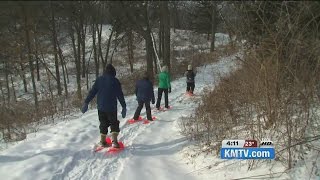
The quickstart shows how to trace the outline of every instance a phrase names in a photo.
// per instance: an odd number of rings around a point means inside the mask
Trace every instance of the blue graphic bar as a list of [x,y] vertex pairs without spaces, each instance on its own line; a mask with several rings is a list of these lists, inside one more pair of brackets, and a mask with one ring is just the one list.
[[223,159],[274,159],[275,157],[275,149],[273,148],[221,148],[220,155],[222,160]]

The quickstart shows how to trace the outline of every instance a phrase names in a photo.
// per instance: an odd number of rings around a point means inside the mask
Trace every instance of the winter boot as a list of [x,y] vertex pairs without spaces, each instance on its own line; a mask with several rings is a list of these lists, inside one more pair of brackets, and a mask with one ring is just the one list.
[[117,138],[117,137],[119,133],[117,132],[112,132],[111,136],[112,134],[112,147],[116,148],[120,148]]
[[102,147],[107,147],[108,145],[106,141],[106,134],[101,134],[101,139],[99,143],[99,145],[104,146]]

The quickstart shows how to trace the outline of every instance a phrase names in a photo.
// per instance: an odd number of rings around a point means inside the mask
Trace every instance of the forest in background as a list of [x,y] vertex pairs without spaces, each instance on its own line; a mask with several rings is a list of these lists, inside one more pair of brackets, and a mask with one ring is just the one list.
[[[78,110],[86,93],[91,86],[93,80],[102,73],[107,63],[114,64],[118,70],[131,72],[120,78],[126,94],[133,93],[134,80],[142,73],[136,70],[141,66],[151,74],[151,79],[156,83],[154,77],[159,71],[160,66],[167,65],[173,77],[184,71],[188,63],[200,65],[202,60],[211,62],[211,58],[203,53],[196,53],[201,47],[187,50],[183,49],[175,49],[175,42],[183,45],[185,41],[192,46],[197,42],[191,37],[182,37],[184,33],[191,32],[207,38],[203,40],[211,42],[209,49],[212,53],[215,49],[215,36],[211,36],[220,28],[223,32],[223,27],[219,13],[227,4],[220,2],[210,2],[204,1],[194,2],[156,1],[152,2],[144,1],[131,2],[77,1],[4,1],[0,3],[1,21],[0,37],[2,47],[0,51],[0,80],[1,100],[0,121],[1,139],[6,142],[25,139],[27,131],[26,126],[37,124],[43,120],[53,122],[58,114],[65,116]],[[173,39],[171,34],[179,35],[176,31],[182,32],[180,39],[184,39],[184,42],[178,42]],[[178,56],[188,60],[182,62],[176,60]]]
[[[219,86],[205,94],[193,117],[181,124],[183,133],[200,143],[208,145],[210,151],[219,149],[221,140],[232,137],[244,137],[258,139],[268,137],[281,144],[282,149],[278,149],[277,160],[283,162],[290,169],[300,160],[306,158],[306,152],[316,151],[320,149],[319,144],[313,143],[319,140],[319,102],[320,98],[319,73],[320,56],[319,47],[320,3],[315,1],[297,2],[276,2],[256,1],[252,2],[168,1],[107,2],[103,1],[50,1],[46,2],[4,1],[1,4],[0,36],[1,40],[0,60],[0,88],[1,92],[0,129],[3,141],[21,140],[26,137],[26,125],[37,122],[45,117],[54,117],[57,113],[68,114],[79,107],[91,81],[101,73],[105,64],[122,62],[128,66],[132,77],[138,76],[134,67],[142,63],[153,78],[159,71],[159,66],[168,65],[171,73],[183,66],[176,61],[177,54],[188,54],[187,60],[183,65],[201,60],[203,64],[214,62],[216,56],[221,56],[241,50],[244,55],[238,58],[241,68],[222,80]],[[186,30],[207,36],[210,43],[207,53],[177,52],[172,45],[172,31]],[[218,31],[229,35],[230,45],[222,49],[215,48],[215,35]],[[17,97],[17,88],[14,81],[22,81],[24,94],[30,94],[30,99],[22,100]],[[39,94],[38,81],[45,82],[49,90],[48,97]],[[104,25],[110,25],[110,31],[106,39],[102,33]],[[124,56],[116,58],[117,52],[122,47],[126,51]],[[250,167],[258,166],[262,161],[248,161]],[[68,88],[70,83],[75,83],[75,92]],[[138,57],[137,52],[143,52]]]

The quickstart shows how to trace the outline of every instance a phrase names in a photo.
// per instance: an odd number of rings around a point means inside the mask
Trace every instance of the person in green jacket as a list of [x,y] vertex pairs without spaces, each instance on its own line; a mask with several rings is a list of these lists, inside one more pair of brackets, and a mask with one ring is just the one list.
[[156,106],[157,109],[160,110],[160,105],[163,92],[165,96],[165,108],[169,108],[168,99],[168,93],[171,93],[171,91],[170,76],[168,72],[167,66],[163,66],[162,68],[162,72],[158,75],[159,80],[158,95]]

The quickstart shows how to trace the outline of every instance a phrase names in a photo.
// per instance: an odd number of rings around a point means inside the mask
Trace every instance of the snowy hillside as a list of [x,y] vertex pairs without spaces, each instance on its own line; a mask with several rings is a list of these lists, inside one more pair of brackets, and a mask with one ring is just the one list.
[[[94,143],[98,142],[99,135],[97,111],[91,110],[77,119],[59,123],[51,127],[43,129],[35,134],[29,134],[27,140],[21,142],[1,152],[0,159],[0,175],[6,179],[120,179],[202,179],[194,175],[188,175],[192,167],[187,165],[181,157],[180,152],[184,146],[189,144],[189,141],[179,133],[178,121],[181,116],[188,116],[196,106],[196,101],[198,101],[202,90],[207,87],[212,87],[212,82],[216,82],[215,72],[227,73],[235,67],[234,56],[220,60],[218,63],[203,67],[197,70],[199,73],[196,78],[196,92],[197,96],[191,98],[184,95],[185,89],[185,79],[182,78],[172,82],[172,92],[169,96],[170,104],[173,108],[172,110],[159,113],[152,113],[157,117],[156,121],[146,125],[137,123],[130,125],[126,123],[126,120],[132,117],[137,104],[134,96],[126,97],[128,112],[126,119],[119,119],[121,122],[121,130],[120,139],[126,144],[126,149],[118,155],[106,155],[102,152],[93,153],[92,150]],[[146,113],[142,110],[142,117]]]

